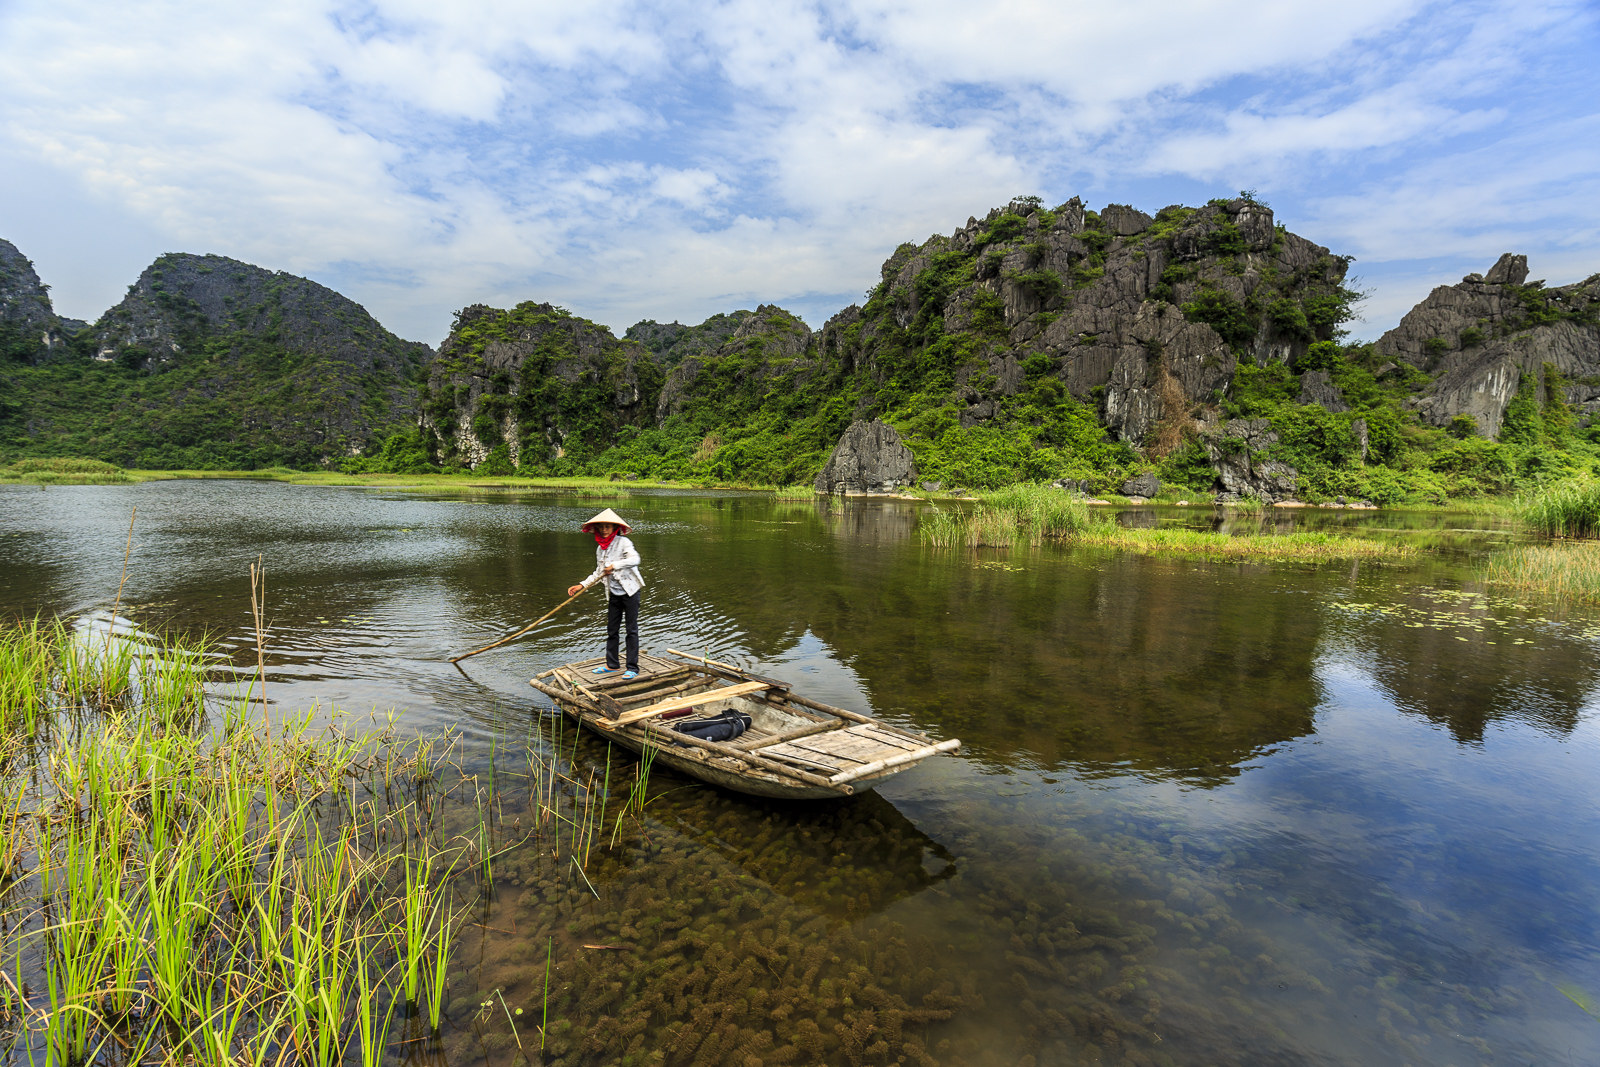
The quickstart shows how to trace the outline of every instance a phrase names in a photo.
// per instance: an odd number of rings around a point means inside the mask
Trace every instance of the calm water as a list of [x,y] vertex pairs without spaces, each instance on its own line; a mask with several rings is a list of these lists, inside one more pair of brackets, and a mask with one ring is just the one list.
[[[643,495],[617,502],[502,494],[443,499],[355,490],[214,482],[117,487],[0,488],[0,613],[104,614],[115,598],[130,510],[139,507],[123,612],[148,630],[209,631],[246,661],[249,563],[261,556],[268,574],[269,697],[278,708],[394,709],[417,732],[458,731],[467,766],[558,741],[559,724],[525,680],[544,667],[597,652],[604,601],[584,599],[529,639],[453,667],[445,661],[542,615],[592,566],[592,543],[575,527],[605,503],[634,518],[648,582],[643,615],[646,647],[702,651],[798,682],[813,696],[964,742],[963,750],[895,778],[875,796],[802,806],[750,801],[656,772],[648,819],[588,868],[594,890],[543,857],[537,840],[507,854],[494,901],[459,952],[449,1062],[511,1063],[510,1027],[473,1017],[491,989],[536,1020],[552,960],[550,1063],[1585,1064],[1600,1062],[1600,1024],[1560,992],[1564,985],[1600,998],[1599,617],[1481,595],[1471,565],[1506,533],[1462,531],[1460,517],[1335,513],[1296,521],[1362,523],[1427,545],[1415,564],[1306,566],[1203,563],[1054,549],[977,558],[939,554],[916,543],[917,505],[776,503],[762,497]],[[558,742],[582,774],[605,767],[605,747],[564,733]],[[1195,510],[1161,521],[1210,522]]]

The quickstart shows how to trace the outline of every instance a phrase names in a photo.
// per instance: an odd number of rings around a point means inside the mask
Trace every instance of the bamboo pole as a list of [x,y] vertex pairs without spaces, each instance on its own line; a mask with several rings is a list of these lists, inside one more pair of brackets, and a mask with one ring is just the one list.
[[547,685],[536,679],[530,679],[529,684],[541,692],[555,700],[571,703],[587,710],[600,717],[604,717],[605,713],[599,706],[582,695]]
[[581,683],[573,672],[564,667],[557,670],[556,677],[587,697],[595,706],[607,709],[604,713],[605,717],[612,718],[623,713],[624,709],[612,698],[604,694],[596,692],[586,687]]
[[813,700],[791,692],[788,697],[791,702],[855,722],[868,724],[887,729],[894,729],[880,720],[858,713]]
[[877,772],[919,761],[933,755],[958,750],[961,743],[958,739],[950,739],[924,748],[865,764],[833,776],[827,780],[834,785],[846,783]]
[[461,660],[504,645],[521,636],[548,619],[583,594],[587,586],[577,594],[573,595],[546,614],[518,631],[500,640],[470,652],[450,658],[449,662],[456,663]]
[[732,742],[733,746],[743,751],[750,751],[844,728],[848,720],[832,719],[812,722],[805,726],[792,729],[788,731],[765,737],[757,738],[746,741]]

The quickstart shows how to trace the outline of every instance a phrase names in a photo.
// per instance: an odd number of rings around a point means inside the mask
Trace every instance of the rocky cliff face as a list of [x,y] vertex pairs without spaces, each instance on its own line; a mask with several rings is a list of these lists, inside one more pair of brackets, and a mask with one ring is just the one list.
[[1027,374],[1051,373],[1081,400],[1099,396],[1105,424],[1122,440],[1140,444],[1163,415],[1171,377],[1188,403],[1207,401],[1228,384],[1239,356],[1293,363],[1313,341],[1331,339],[1349,301],[1342,285],[1348,261],[1275,225],[1271,209],[1248,199],[1216,202],[1199,209],[1168,207],[1154,217],[1120,204],[1095,214],[1075,199],[1052,211],[1020,200],[920,246],[903,245],[882,268],[882,282],[864,307],[847,309],[824,326],[820,349],[846,369],[861,367],[881,381],[893,378],[905,331],[927,344],[941,336],[970,338],[951,373],[965,425],[987,422],[1022,387]]
[[1532,389],[1541,397],[1557,382],[1567,401],[1590,415],[1600,409],[1600,274],[1566,287],[1546,288],[1542,282],[1528,283],[1527,257],[1506,252],[1485,275],[1471,274],[1455,285],[1438,287],[1377,342],[1377,349],[1386,357],[1411,364],[1434,378],[1414,404],[1419,416],[1440,427],[1461,416],[1470,417],[1483,436],[1498,437],[1507,407],[1520,389]]
[[771,305],[714,316],[696,327],[643,321],[631,327],[620,341],[606,328],[548,304],[528,303],[507,311],[476,305],[461,312],[431,371],[423,400],[424,426],[435,435],[441,461],[497,470],[514,466],[582,462],[643,429],[657,427],[678,417],[721,425],[757,412],[775,388],[791,389],[809,379],[811,331],[793,314]]
[[507,311],[476,304],[461,311],[430,372],[422,400],[424,428],[435,436],[437,453],[443,461],[477,467],[492,459],[496,468],[591,456],[614,444],[627,426],[636,429],[652,424],[662,376],[649,350],[637,342],[619,340],[606,328],[549,304],[527,302]]
[[66,354],[67,340],[74,328],[83,326],[74,320],[63,320],[55,314],[45,285],[40,280],[31,262],[9,241],[0,238],[0,360],[7,359],[35,364]]
[[92,326],[93,358],[141,370],[155,377],[183,369],[179,402],[195,393],[209,400],[232,396],[243,418],[243,433],[283,435],[319,450],[327,460],[357,453],[374,441],[417,422],[415,375],[433,355],[430,346],[397,338],[352,300],[311,280],[214,255],[165,254],[144,270],[121,301]]
[[323,357],[364,370],[406,373],[433,354],[430,346],[398,339],[349,298],[308,279],[214,255],[164,254],[143,271],[121,302],[106,312],[93,327],[96,360],[119,360],[154,371],[202,348],[263,342],[291,352]]
[[680,349],[680,359],[667,374],[655,411],[657,424],[693,408],[714,409],[719,417],[747,415],[759,406],[777,382],[791,390],[805,387],[816,364],[808,358],[813,333],[798,317],[774,305],[759,305],[754,312],[741,311],[732,316],[717,316],[718,334],[725,323],[737,323],[714,344],[715,333],[693,348]]

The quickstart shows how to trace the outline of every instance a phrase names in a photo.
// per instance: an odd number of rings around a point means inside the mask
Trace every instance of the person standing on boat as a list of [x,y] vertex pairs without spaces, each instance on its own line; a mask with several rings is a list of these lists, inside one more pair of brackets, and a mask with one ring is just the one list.
[[610,675],[623,668],[619,654],[619,628],[626,619],[626,669],[623,678],[631,679],[639,673],[639,645],[638,614],[642,588],[645,584],[639,570],[641,558],[627,535],[632,528],[609,507],[584,523],[580,529],[593,535],[597,545],[595,571],[580,583],[569,587],[568,595],[573,597],[597,581],[603,580],[608,593],[608,623],[605,667],[595,667],[593,674]]

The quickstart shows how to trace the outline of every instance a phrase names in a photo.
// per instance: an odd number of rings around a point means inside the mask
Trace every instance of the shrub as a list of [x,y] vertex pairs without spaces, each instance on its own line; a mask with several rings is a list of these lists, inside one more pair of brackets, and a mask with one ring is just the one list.
[[1530,375],[1524,373],[1519,376],[1518,390],[1505,408],[1499,439],[1502,443],[1533,445],[1539,444],[1542,436],[1542,422],[1540,418],[1539,405],[1535,395],[1535,382]]
[[1062,287],[1061,278],[1053,271],[1043,269],[1012,274],[1009,278],[1022,289],[1041,302],[1045,302],[1059,295]]
[[1455,439],[1462,440],[1478,436],[1479,432],[1478,426],[1474,417],[1467,414],[1458,414],[1451,419],[1445,428],[1446,434]]
[[1283,297],[1274,301],[1268,306],[1266,315],[1280,335],[1294,340],[1311,341],[1314,336],[1303,310],[1297,301],[1287,297]]
[[1247,309],[1226,292],[1207,287],[1201,289],[1192,300],[1181,305],[1181,311],[1188,320],[1208,324],[1232,349],[1241,350],[1253,340],[1257,331],[1256,322]]
[[1224,220],[1218,223],[1216,228],[1204,239],[1203,249],[1212,255],[1223,256],[1239,255],[1248,251],[1247,239],[1232,221]]
[[1460,332],[1458,340],[1462,349],[1470,348],[1481,344],[1485,336],[1484,331],[1477,327],[1468,327]]
[[1330,341],[1316,341],[1311,344],[1306,351],[1296,362],[1296,369],[1300,371],[1321,370],[1332,371],[1341,364],[1341,349],[1337,343]]

